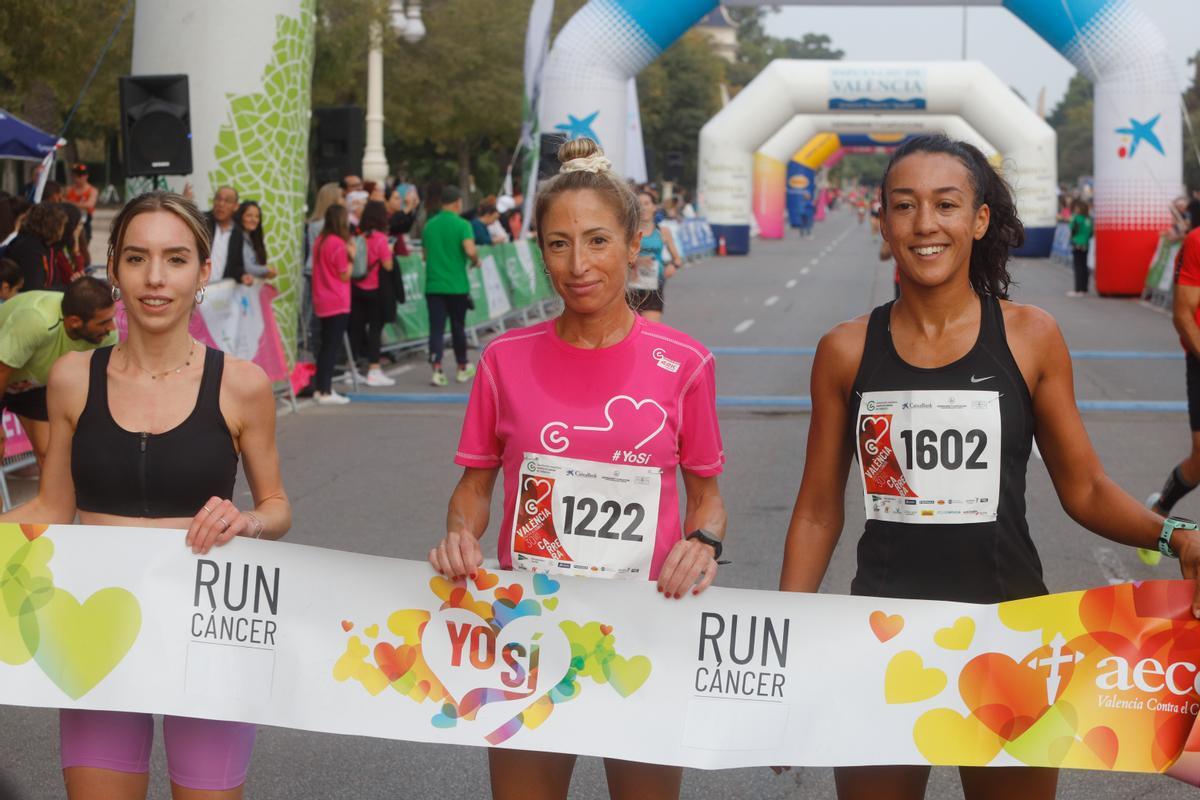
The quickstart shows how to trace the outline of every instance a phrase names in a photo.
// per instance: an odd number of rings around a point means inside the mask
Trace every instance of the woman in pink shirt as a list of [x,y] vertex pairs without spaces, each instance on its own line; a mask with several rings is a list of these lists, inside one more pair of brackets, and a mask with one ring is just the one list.
[[[627,301],[626,277],[640,249],[639,202],[593,141],[579,138],[560,147],[561,172],[542,186],[537,197],[536,228],[548,274],[565,307],[559,318],[499,336],[482,353],[455,461],[466,469],[450,499],[446,536],[428,555],[437,572],[457,579],[473,575],[483,560],[479,539],[485,534],[497,474],[504,473],[504,519],[497,533],[501,567],[625,580],[652,580],[667,599],[703,592],[715,579],[727,518],[716,480],[724,461],[716,410],[713,356],[690,337],[633,313]],[[491,749],[489,755],[494,798],[565,798],[576,758],[571,754]],[[605,759],[611,795],[677,799],[682,777],[681,768]],[[681,522],[677,476],[682,468],[687,514]]]
[[383,201],[371,200],[365,206],[360,223],[360,231],[365,241],[368,270],[364,277],[353,282],[351,289],[350,337],[355,361],[365,357],[369,364],[365,384],[377,387],[394,385],[395,381],[382,372],[380,358],[384,312],[380,287],[381,269],[389,272],[393,269],[392,250],[387,237],[388,220],[387,207]]
[[338,203],[327,208],[323,229],[314,246],[312,285],[314,311],[319,320],[320,340],[317,357],[317,364],[315,401],[320,404],[342,404],[350,402],[348,398],[332,390],[332,378],[338,352],[347,330],[351,305],[350,278],[354,259],[355,245],[351,237],[347,209]]

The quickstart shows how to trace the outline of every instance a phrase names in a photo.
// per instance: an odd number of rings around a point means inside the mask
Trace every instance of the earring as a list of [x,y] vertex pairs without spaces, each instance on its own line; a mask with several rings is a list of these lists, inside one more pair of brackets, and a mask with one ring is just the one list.
[[206,285],[204,285],[196,292],[195,297],[195,304],[198,305],[202,304],[205,298],[206,290]]
[[121,300],[121,291],[119,287],[114,285],[111,289],[111,296],[114,303]]

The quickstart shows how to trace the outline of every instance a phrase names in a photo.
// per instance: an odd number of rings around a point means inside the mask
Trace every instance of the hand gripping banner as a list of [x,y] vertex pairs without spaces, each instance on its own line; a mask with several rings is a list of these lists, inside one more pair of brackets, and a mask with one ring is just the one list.
[[1165,773],[1200,784],[1200,737],[1190,736],[1200,704],[1200,624],[1190,616],[1191,582],[1163,581],[1124,584],[991,606],[722,589],[677,601],[663,600],[652,584],[480,570],[474,580],[453,582],[432,574],[427,564],[294,545],[240,539],[203,557],[190,554],[181,531],[87,527],[0,525],[0,704],[156,712],[396,739],[577,753],[703,768],[790,765],[914,764],[1023,765]]

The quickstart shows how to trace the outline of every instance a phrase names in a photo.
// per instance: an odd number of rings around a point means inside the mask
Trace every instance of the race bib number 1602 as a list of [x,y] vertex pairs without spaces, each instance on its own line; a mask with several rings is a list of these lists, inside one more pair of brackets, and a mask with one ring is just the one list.
[[920,390],[864,393],[855,427],[866,518],[906,523],[957,524],[995,521],[997,515],[1001,461],[1000,395],[993,391]]

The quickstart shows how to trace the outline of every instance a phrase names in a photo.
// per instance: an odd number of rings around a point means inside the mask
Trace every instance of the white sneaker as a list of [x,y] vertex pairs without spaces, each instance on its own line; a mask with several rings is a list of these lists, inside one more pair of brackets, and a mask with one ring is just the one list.
[[319,405],[342,405],[350,403],[350,398],[335,391],[331,390],[331,392],[327,394],[315,392],[313,396],[315,402]]
[[396,381],[383,373],[381,369],[377,368],[369,371],[364,381],[367,386],[372,387],[388,387],[396,385]]

